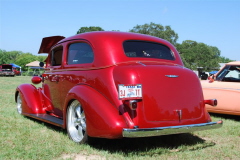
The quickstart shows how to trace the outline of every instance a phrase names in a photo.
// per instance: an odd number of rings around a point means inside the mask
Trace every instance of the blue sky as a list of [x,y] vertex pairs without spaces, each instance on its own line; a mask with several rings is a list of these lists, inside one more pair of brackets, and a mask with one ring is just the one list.
[[152,22],[165,26],[170,25],[173,30],[179,35],[178,44],[185,40],[192,40],[204,43],[211,46],[216,46],[221,52],[221,56],[240,61],[240,0],[151,0],[0,0],[0,49],[11,51],[15,50],[37,54],[39,49],[42,38],[50,36],[61,35],[67,37],[74,35],[80,27],[98,26],[106,30],[113,30],[128,31],[137,25],[141,25]]

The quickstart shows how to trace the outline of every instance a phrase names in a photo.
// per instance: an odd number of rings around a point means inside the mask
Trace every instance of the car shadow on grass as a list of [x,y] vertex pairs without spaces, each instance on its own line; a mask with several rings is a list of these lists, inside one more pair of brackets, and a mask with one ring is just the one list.
[[186,133],[184,134],[172,135],[168,135],[153,137],[138,138],[134,138],[112,139],[114,140],[106,139],[93,139],[92,141],[89,145],[94,148],[100,150],[107,151],[111,153],[113,153],[122,154],[123,156],[136,155],[140,156],[143,155],[148,155],[150,156],[170,153],[175,152],[180,152],[197,150],[208,147],[214,146],[216,144],[213,142],[207,142],[203,139],[197,136],[190,133]]
[[[142,156],[152,156],[164,154],[170,154],[176,152],[193,151],[213,146],[216,144],[213,142],[205,141],[205,140],[193,134],[189,133],[183,133],[185,134],[168,135],[152,137],[136,138],[109,139],[101,138],[89,138],[89,141],[87,145],[95,149],[113,154],[118,154],[124,156],[129,156],[133,155]],[[30,117],[25,117],[33,121],[41,124],[45,126],[49,129],[53,130],[57,132],[61,132],[67,136],[68,136],[66,130],[61,128],[41,121]]]
[[217,117],[221,119],[227,119],[239,122],[240,120],[240,116],[238,115],[230,115],[224,114],[210,113],[211,116]]

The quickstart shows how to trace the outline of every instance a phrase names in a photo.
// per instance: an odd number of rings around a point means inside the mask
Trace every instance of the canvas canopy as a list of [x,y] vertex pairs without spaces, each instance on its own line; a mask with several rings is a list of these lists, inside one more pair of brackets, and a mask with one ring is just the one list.
[[45,69],[42,67],[29,67],[32,69]]
[[[25,66],[29,66],[28,67],[27,75],[35,76],[33,75],[38,76],[39,76],[43,73],[39,70],[43,70],[44,68],[45,67],[40,67],[39,64],[41,62],[37,61],[32,61],[34,62],[31,62],[25,65]],[[28,70],[31,69],[33,70]]]
[[212,71],[210,72],[208,73],[210,74],[215,74],[219,71]]
[[31,62],[25,65],[25,66],[34,67],[39,67],[39,63],[41,62],[37,61],[34,61],[32,62]]
[[19,68],[20,73],[21,71],[21,67],[13,63],[9,63],[15,68]]
[[14,67],[17,68],[21,68],[21,67],[13,63],[9,63]]

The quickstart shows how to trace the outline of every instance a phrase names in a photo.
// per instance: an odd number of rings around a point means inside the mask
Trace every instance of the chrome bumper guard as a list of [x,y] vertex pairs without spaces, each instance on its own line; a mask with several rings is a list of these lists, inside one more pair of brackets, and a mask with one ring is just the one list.
[[123,137],[133,138],[136,137],[146,137],[157,136],[174,134],[187,133],[197,131],[212,129],[220,128],[222,126],[223,122],[224,121],[220,120],[216,122],[214,122],[204,123],[188,125],[174,126],[165,127],[149,128],[144,128],[128,129],[124,128],[123,131]]

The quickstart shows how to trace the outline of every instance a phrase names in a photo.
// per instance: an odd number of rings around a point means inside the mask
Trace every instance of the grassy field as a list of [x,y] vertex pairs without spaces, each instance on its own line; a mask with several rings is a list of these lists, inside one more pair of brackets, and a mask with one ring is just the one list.
[[148,138],[126,139],[111,140],[103,139],[98,139],[95,144],[89,145],[79,145],[72,142],[68,137],[66,131],[59,128],[18,114],[16,110],[16,105],[14,99],[15,88],[20,84],[25,83],[30,83],[32,77],[0,77],[0,159],[36,159],[47,160],[52,159],[56,160],[63,159],[110,159],[129,159],[133,160],[158,159],[211,159],[240,159],[240,116],[232,116],[211,114],[213,121],[223,119],[224,123],[223,127],[219,129],[196,132],[190,134],[172,135]]

